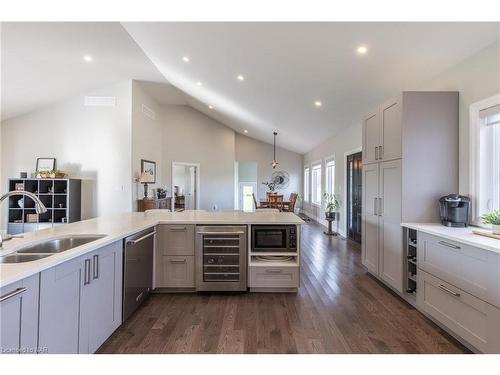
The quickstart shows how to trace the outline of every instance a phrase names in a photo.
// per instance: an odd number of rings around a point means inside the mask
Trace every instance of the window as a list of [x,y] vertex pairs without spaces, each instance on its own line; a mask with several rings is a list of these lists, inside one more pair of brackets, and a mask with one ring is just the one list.
[[313,204],[318,205],[322,204],[321,203],[321,164],[317,164],[312,167],[312,195],[311,199]]
[[326,167],[326,189],[327,193],[331,195],[335,194],[335,161],[332,160],[327,162]]
[[478,186],[476,188],[478,199],[477,203],[478,209],[477,216],[479,217],[483,214],[495,210],[500,210],[500,104],[479,110],[479,133],[477,138],[479,142],[478,152],[479,160],[478,170],[479,174],[478,179]]
[[306,167],[304,170],[304,201],[309,202],[310,196],[309,190],[310,178],[310,171],[309,167]]

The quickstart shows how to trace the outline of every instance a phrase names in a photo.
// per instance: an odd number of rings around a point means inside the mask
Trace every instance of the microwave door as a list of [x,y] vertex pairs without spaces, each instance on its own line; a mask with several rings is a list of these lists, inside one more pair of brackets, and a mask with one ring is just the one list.
[[254,249],[258,251],[284,251],[288,248],[287,243],[287,234],[285,228],[259,228],[255,229],[254,236]]

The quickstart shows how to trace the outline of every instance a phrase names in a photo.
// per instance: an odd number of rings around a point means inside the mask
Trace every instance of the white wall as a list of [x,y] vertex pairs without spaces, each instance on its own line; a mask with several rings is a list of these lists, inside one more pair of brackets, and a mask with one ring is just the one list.
[[[55,157],[57,161],[57,168],[67,172],[71,178],[82,178],[82,218],[87,218],[131,210],[131,106],[132,84],[130,80],[110,87],[92,91],[39,110],[2,122],[2,146],[1,151],[2,191],[7,191],[7,177],[18,177],[20,171],[34,172],[37,157]],[[116,96],[116,107],[84,107],[84,95],[93,95]],[[2,218],[2,229],[6,227],[5,219],[6,215],[4,204]]]
[[[345,156],[355,152],[361,151],[362,143],[362,127],[360,122],[352,125],[326,140],[311,151],[304,155],[304,166],[310,166],[321,160],[322,164],[322,190],[325,191],[326,181],[326,161],[331,159],[335,160],[335,193],[339,196],[341,204],[340,213],[339,232],[345,236],[346,205],[345,207],[346,195],[346,161]],[[326,225],[324,218],[324,206],[319,207],[309,203],[303,202],[302,208],[307,215]]]
[[166,183],[171,187],[172,162],[186,162],[200,164],[199,176],[200,182],[200,209],[212,210],[215,204],[217,210],[231,209],[234,207],[234,172],[235,150],[235,134],[233,130],[212,119],[190,107],[182,105],[168,105],[162,107],[164,124],[162,145],[163,151],[163,171]]
[[[160,105],[148,94],[143,89],[139,81],[132,81],[132,88],[132,175],[133,179],[137,179],[140,175],[141,171],[141,159],[149,160],[156,162],[156,184],[148,184],[148,190],[150,197],[152,194],[151,189],[159,187],[165,187],[166,183],[165,172],[163,161],[163,132],[164,124],[163,113]],[[137,199],[142,199],[144,195],[144,186],[136,181],[132,181],[132,205],[134,212],[137,208]],[[150,118],[143,113],[142,108],[143,104],[155,112],[155,119]]]
[[500,42],[497,42],[484,49],[443,73],[427,83],[418,88],[419,90],[448,91],[459,91],[459,190],[461,194],[467,195],[469,192],[469,108],[471,104],[500,93]]
[[285,200],[293,192],[302,194],[302,171],[303,155],[283,149],[278,147],[276,153],[276,157],[280,165],[274,170],[270,164],[273,158],[273,145],[236,133],[236,161],[253,161],[257,162],[257,181],[258,199],[265,197],[267,187],[261,182],[267,182],[274,171],[280,170],[288,172],[290,177],[289,187],[279,192],[284,194]]

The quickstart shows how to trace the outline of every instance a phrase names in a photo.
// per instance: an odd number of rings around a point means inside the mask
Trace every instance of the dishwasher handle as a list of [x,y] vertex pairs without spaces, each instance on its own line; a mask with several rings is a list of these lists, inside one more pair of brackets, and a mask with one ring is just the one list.
[[127,240],[127,245],[134,245],[156,234],[156,231],[153,231],[137,239],[133,240]]

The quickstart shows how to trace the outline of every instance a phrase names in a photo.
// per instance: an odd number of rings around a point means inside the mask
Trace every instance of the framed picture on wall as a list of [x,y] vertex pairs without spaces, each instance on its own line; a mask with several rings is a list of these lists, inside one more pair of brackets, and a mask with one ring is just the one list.
[[56,159],[54,158],[37,158],[36,169],[36,173],[43,172],[47,172],[55,170],[56,166]]
[[156,163],[153,161],[152,161],[141,159],[141,174],[145,172],[151,175],[153,179],[154,180],[150,183],[156,183]]

